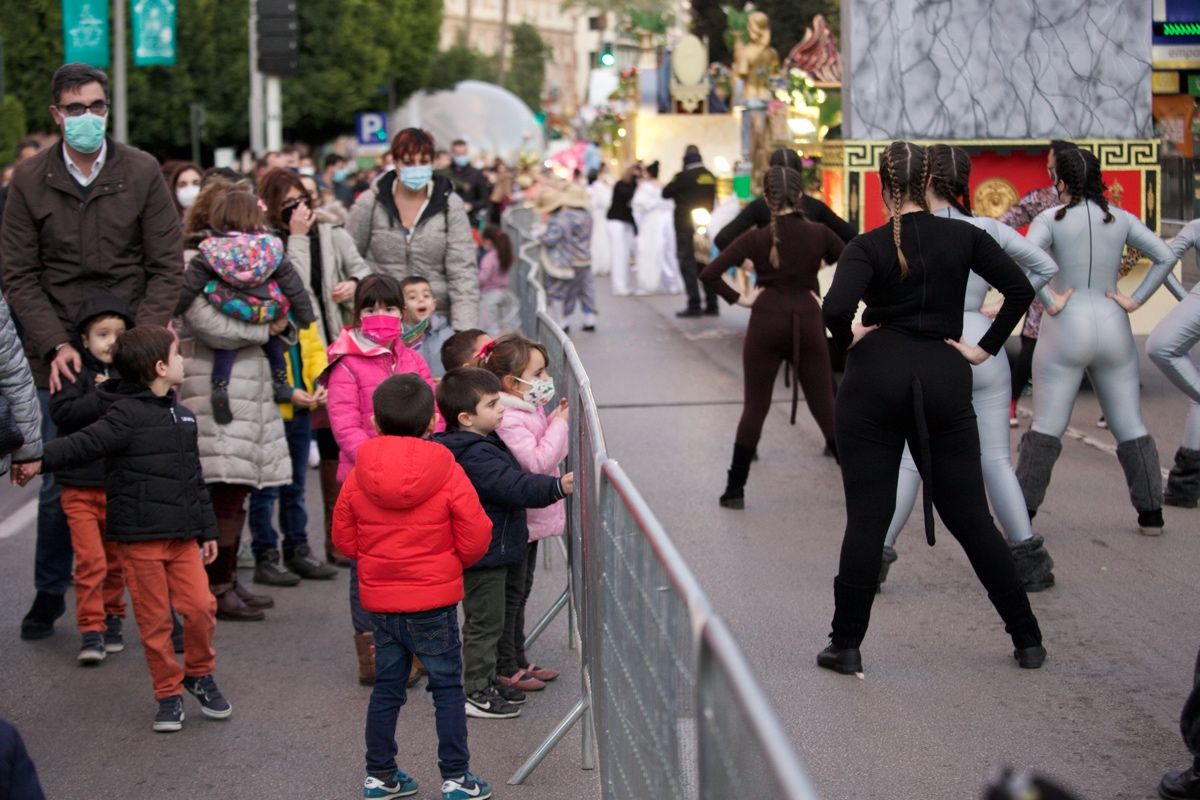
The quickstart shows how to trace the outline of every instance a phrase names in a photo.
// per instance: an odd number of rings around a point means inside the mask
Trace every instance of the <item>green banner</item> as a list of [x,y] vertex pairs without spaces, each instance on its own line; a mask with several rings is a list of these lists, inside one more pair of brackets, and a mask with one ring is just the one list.
[[110,63],[109,9],[107,0],[62,0],[63,35],[64,39],[64,63],[82,62],[98,68],[107,68]]
[[132,41],[135,66],[173,66],[176,62],[176,3],[172,0],[134,0],[132,18]]

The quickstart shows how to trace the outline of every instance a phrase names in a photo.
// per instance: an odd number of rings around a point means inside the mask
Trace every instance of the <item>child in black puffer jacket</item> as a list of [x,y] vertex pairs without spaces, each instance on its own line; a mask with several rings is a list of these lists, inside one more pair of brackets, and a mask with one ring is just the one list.
[[[144,325],[123,334],[114,345],[113,364],[124,378],[106,382],[96,391],[107,406],[99,420],[75,433],[47,444],[40,469],[49,473],[103,459],[107,508],[106,538],[115,541],[128,585],[159,708],[152,728],[161,732],[181,730],[183,720],[182,692],[184,688],[198,699],[206,717],[227,718],[233,710],[212,679],[216,655],[212,645],[216,605],[202,564],[216,558],[217,527],[199,461],[195,415],[177,403],[172,387],[183,381],[183,362],[175,336],[164,328]],[[171,604],[184,616],[185,672],[176,661],[171,643]],[[39,470],[37,464],[16,465],[18,483],[26,484]]]
[[[74,582],[76,599],[76,621],[83,642],[77,658],[80,665],[94,665],[124,648],[122,628],[125,611],[125,584],[115,542],[104,538],[106,504],[104,460],[96,460],[58,471],[54,477],[62,487],[62,507],[68,521],[75,558]],[[49,411],[59,437],[68,436],[98,421],[107,405],[97,387],[117,375],[112,365],[113,351],[117,338],[135,325],[125,301],[110,294],[89,297],[81,306],[75,320],[83,366],[74,381],[64,381],[61,389],[50,398]]]

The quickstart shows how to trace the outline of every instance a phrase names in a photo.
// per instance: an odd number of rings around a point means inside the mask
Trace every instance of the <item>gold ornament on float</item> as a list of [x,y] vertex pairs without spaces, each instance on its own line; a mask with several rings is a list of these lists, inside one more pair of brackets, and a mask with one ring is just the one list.
[[998,177],[992,177],[983,181],[977,186],[972,199],[972,209],[975,213],[997,219],[1004,215],[1017,201],[1019,197],[1014,185],[1009,180]]

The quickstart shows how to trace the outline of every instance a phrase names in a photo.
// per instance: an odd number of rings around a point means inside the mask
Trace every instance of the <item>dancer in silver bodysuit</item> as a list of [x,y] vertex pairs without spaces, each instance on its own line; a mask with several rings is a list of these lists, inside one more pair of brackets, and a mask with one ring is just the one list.
[[[1053,562],[1045,549],[1043,537],[1034,535],[1012,463],[1009,424],[1012,377],[1004,350],[972,369],[972,399],[979,435],[983,476],[988,498],[1011,549],[1018,574],[1027,591],[1040,591],[1054,585]],[[940,144],[929,147],[931,184],[927,197],[931,213],[968,222],[988,232],[1026,273],[1035,291],[1048,284],[1058,268],[1046,252],[1028,242],[1012,228],[989,217],[972,217],[969,198],[970,158],[963,149]],[[880,582],[885,580],[890,564],[896,560],[895,540],[914,509],[921,478],[907,444],[901,462],[897,491],[896,508],[885,542]],[[975,345],[993,323],[982,311],[989,285],[978,274],[970,273],[964,303],[963,340]],[[1056,313],[1065,299],[1056,297],[1049,313]]]
[[[1059,314],[1043,321],[1039,345],[1034,357],[1034,422],[1020,442],[1017,473],[1031,519],[1044,499],[1084,371],[1088,372],[1117,445],[1117,456],[1125,475],[1141,533],[1152,536],[1162,532],[1162,484],[1157,449],[1141,418],[1137,351],[1127,315],[1142,305],[1162,284],[1176,260],[1170,249],[1136,217],[1120,209],[1109,209],[1098,161],[1092,153],[1080,149],[1059,154],[1056,159],[1056,186],[1065,205],[1041,213],[1029,227],[1028,241],[1049,251],[1060,269],[1051,284],[1056,292],[1075,291]],[[1123,249],[1126,243],[1147,255],[1154,263],[1131,298],[1117,293],[1116,286]]]
[[[1200,501],[1200,372],[1188,353],[1200,338],[1200,282],[1188,294],[1173,276],[1168,276],[1168,288],[1182,301],[1156,325],[1146,343],[1148,355],[1176,386],[1188,396],[1191,402],[1182,444],[1176,452],[1173,466],[1168,477],[1164,498],[1165,504],[1195,509]],[[1200,241],[1200,218],[1187,224],[1169,244],[1176,258],[1180,258]]]

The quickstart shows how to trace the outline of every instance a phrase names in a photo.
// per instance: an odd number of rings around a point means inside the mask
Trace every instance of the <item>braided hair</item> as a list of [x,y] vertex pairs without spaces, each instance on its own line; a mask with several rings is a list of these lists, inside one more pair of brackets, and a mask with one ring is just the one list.
[[1104,213],[1103,223],[1111,223],[1114,219],[1105,196],[1107,187],[1102,178],[1100,164],[1097,158],[1092,152],[1079,148],[1058,153],[1055,160],[1057,177],[1066,185],[1066,190],[1071,196],[1071,201],[1058,210],[1055,215],[1055,220],[1062,220],[1068,209],[1075,206],[1082,200],[1090,201],[1100,207]]
[[925,195],[925,187],[929,173],[929,153],[926,148],[903,141],[894,141],[882,153],[882,169],[880,173],[882,189],[891,203],[893,236],[902,277],[907,277],[909,270],[907,260],[901,247],[901,222],[899,210],[906,199],[927,210],[928,206]]
[[803,189],[803,179],[800,173],[794,169],[784,166],[771,166],[764,177],[764,198],[771,213],[770,228],[772,244],[769,258],[771,267],[779,268],[778,235],[777,218],[785,213],[800,212],[800,199]]
[[969,194],[969,184],[971,161],[965,150],[959,147],[942,144],[936,144],[929,147],[927,151],[930,164],[931,185],[935,194],[948,202],[958,211],[967,216],[972,216]]
[[769,166],[773,167],[778,166],[787,167],[797,171],[801,171],[803,164],[802,158],[794,149],[781,147],[772,152],[769,159]]

